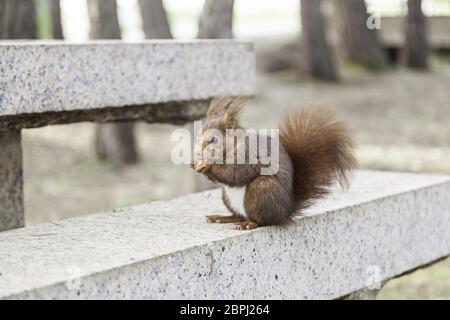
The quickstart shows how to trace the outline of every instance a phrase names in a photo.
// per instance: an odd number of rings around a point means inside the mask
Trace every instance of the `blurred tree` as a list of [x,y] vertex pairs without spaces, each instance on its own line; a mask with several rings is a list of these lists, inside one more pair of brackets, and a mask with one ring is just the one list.
[[377,26],[371,24],[371,16],[368,14],[365,0],[334,0],[335,8],[337,14],[339,29],[340,46],[342,47],[346,59],[350,62],[360,64],[371,69],[382,69],[388,66],[388,62],[387,55],[378,38]]
[[121,32],[118,19],[117,11],[117,7],[116,0],[87,0],[90,26],[90,31],[89,35],[91,39],[121,39]]
[[321,80],[330,81],[337,81],[338,77],[332,48],[327,41],[326,24],[322,10],[322,0],[301,0],[301,9],[302,43],[304,48],[306,64],[305,65],[307,72],[313,77]]
[[52,35],[54,39],[62,39],[64,38],[63,34],[61,18],[61,13],[60,0],[50,0],[50,6],[52,25]]
[[233,14],[234,0],[206,0],[203,9],[201,17],[200,16],[198,38],[203,39],[222,39],[233,38]]
[[37,34],[36,11],[34,0],[0,0],[0,39],[37,39]]
[[428,69],[428,58],[429,52],[428,48],[427,31],[426,18],[422,10],[422,0],[408,0],[407,4],[408,6],[408,13],[406,19],[406,25],[405,29],[406,33],[406,40],[404,52],[404,61],[407,66],[414,69]]
[[[201,16],[199,21],[198,38],[203,39],[226,39],[233,38],[233,18],[234,0],[205,0]],[[194,180],[194,191],[196,192],[214,188],[215,186],[212,182],[197,175],[193,174]],[[193,138],[195,137],[194,126],[189,124],[189,129]]]
[[165,9],[164,8],[162,0],[139,0],[139,4],[141,9],[141,13],[143,22],[143,28],[145,35],[146,39],[169,39],[173,38],[170,28]]
[[[129,122],[125,123],[113,123],[99,124],[96,128],[95,147],[98,158],[102,160],[107,160],[121,164],[129,164],[138,162],[138,154],[136,145],[136,141],[134,133],[134,123]],[[115,0],[88,0],[88,9],[90,25],[90,39],[120,39],[121,35],[117,12],[117,5]]]

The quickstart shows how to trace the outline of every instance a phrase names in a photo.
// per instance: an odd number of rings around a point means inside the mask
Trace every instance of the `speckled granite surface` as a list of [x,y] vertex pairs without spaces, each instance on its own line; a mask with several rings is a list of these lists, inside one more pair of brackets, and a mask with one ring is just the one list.
[[286,228],[270,227],[243,232],[234,230],[231,225],[205,224],[204,214],[227,212],[219,199],[219,191],[211,191],[174,199],[166,202],[155,202],[130,208],[20,229],[0,233],[0,298],[155,298],[159,299],[170,298],[337,298],[365,287],[374,275],[381,281],[450,254],[450,177],[430,176],[410,174],[359,171],[355,176],[348,194],[337,191],[309,211],[306,217],[297,219],[294,224]]
[[42,43],[38,42],[1,42],[0,47],[0,116],[53,111],[91,109],[108,106],[113,107],[185,100],[199,100],[225,94],[244,95],[252,95],[254,91],[255,66],[253,49],[250,43],[228,40],[210,40],[186,42],[169,40],[159,40],[130,43],[107,41],[84,44],[67,44],[55,42]]
[[0,232],[14,228],[23,227],[24,225],[23,187],[22,149],[21,146],[21,135],[20,131],[9,131],[7,132],[0,132]]

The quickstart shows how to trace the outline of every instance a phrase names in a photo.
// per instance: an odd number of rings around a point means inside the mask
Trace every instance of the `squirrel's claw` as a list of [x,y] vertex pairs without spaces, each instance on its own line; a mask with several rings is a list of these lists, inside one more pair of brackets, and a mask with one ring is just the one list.
[[235,224],[234,227],[237,230],[249,230],[254,229],[259,227],[260,226],[256,223],[252,221],[244,221]]

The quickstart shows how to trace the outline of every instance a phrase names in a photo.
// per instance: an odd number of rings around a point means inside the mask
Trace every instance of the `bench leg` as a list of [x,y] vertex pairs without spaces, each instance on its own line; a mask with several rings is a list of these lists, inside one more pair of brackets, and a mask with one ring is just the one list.
[[23,170],[22,161],[21,134],[20,129],[16,131],[0,131],[0,231],[3,231],[24,226],[23,184]]

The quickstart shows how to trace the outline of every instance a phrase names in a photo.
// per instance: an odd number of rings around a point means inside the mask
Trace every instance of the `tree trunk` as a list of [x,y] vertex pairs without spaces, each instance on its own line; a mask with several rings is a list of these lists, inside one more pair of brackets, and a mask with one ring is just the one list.
[[378,37],[377,29],[370,25],[370,17],[367,11],[365,0],[334,0],[335,7],[338,18],[340,44],[346,58],[349,62],[360,64],[370,69],[382,69],[388,67],[388,62],[386,52],[382,47]]
[[0,39],[37,39],[37,31],[36,10],[34,0],[0,0]]
[[139,4],[141,9],[141,13],[143,22],[143,28],[145,35],[146,39],[169,39],[173,38],[168,21],[167,17],[166,12],[163,5],[162,0],[139,0]]
[[[95,146],[97,157],[101,160],[106,160],[121,164],[129,164],[138,162],[138,154],[136,145],[136,141],[134,133],[134,123],[107,123],[105,124],[99,124],[96,129]],[[117,13],[117,6],[115,0],[88,0],[88,8],[90,24],[90,39],[120,39],[121,36]]]
[[408,0],[408,13],[406,19],[406,41],[404,55],[404,59],[406,66],[415,69],[428,69],[428,55],[429,53],[428,48],[427,31],[426,18],[422,10],[422,0]]
[[233,14],[234,0],[206,0],[203,9],[199,24],[198,38],[203,39],[224,39],[233,38],[233,29],[232,25],[233,21]]
[[51,0],[50,6],[52,23],[52,35],[54,39],[64,39],[62,27],[61,16],[60,0]]
[[117,5],[115,0],[88,0],[88,8],[90,27],[90,31],[89,35],[91,39],[121,39],[121,33],[119,24],[118,20],[117,9]]
[[[228,39],[233,38],[233,16],[234,0],[205,0],[203,10],[199,22],[198,39]],[[194,178],[194,184],[193,182],[194,189],[193,191],[197,192],[211,189],[216,187],[215,184],[203,177],[193,174]],[[190,125],[190,130],[193,137],[194,135],[194,129],[193,125]]]
[[301,0],[301,14],[302,36],[302,40],[305,53],[306,69],[311,77],[322,80],[329,81],[337,81],[338,77],[332,48],[327,40],[326,31],[326,25],[322,10],[322,0]]

